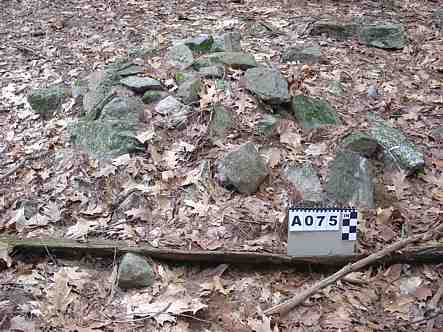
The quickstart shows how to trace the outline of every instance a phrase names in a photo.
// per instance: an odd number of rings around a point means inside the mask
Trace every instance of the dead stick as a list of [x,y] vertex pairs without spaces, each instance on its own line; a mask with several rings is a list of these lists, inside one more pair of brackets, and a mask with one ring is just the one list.
[[443,229],[443,225],[434,230],[430,230],[426,232],[399,241],[377,252],[344,267],[340,270],[332,275],[318,282],[314,285],[298,294],[292,298],[280,304],[274,306],[263,312],[267,315],[276,314],[285,314],[298,305],[304,302],[308,298],[320,290],[344,277],[350,273],[357,271],[369,265],[374,263],[387,256],[407,246],[408,245],[421,240],[426,240],[432,238],[437,232],[441,232]]
[[[429,305],[432,309],[436,309],[438,304],[440,300],[443,295],[443,279],[441,279],[439,288],[430,301]],[[435,321],[435,318],[431,318],[427,323],[426,331],[428,332],[432,332],[433,330],[434,325]]]

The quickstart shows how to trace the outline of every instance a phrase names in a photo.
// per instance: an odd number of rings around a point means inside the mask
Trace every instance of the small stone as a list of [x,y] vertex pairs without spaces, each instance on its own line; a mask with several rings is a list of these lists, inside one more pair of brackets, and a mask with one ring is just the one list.
[[292,98],[292,110],[294,115],[303,128],[308,129],[320,127],[320,126],[329,124],[333,125],[337,125],[341,124],[337,114],[333,108],[325,101],[320,99],[316,99],[303,95],[299,95]]
[[168,96],[160,101],[155,107],[155,111],[159,114],[163,115],[166,117],[163,122],[166,126],[171,128],[180,126],[186,122],[188,115],[191,111],[190,107],[185,105],[172,96]]
[[142,99],[142,101],[146,104],[156,102],[167,97],[168,95],[168,93],[163,91],[146,91],[143,96]]
[[155,279],[155,274],[152,268],[148,263],[144,257],[131,253],[126,253],[123,257],[120,264],[118,272],[118,286],[123,289],[139,288],[148,287],[152,285]]
[[54,86],[52,87],[32,90],[27,99],[33,111],[38,114],[44,119],[48,119],[53,116],[56,111],[60,110],[63,102],[66,96],[65,88],[58,86]]
[[183,44],[178,44],[170,48],[166,55],[167,62],[173,66],[177,68],[182,70],[187,68],[191,66],[194,62],[194,58],[192,52],[190,48]]
[[287,80],[283,76],[278,70],[262,67],[248,69],[245,74],[246,85],[247,89],[257,95],[262,100],[274,104],[280,104],[288,102],[290,100]]
[[83,97],[88,91],[88,82],[86,79],[80,80],[82,79],[78,79],[74,81],[71,86],[71,93],[73,98],[76,99],[80,97]]
[[368,159],[365,158],[354,152],[345,150],[337,152],[335,159],[329,164],[329,175],[325,187],[329,199],[336,204],[344,206],[361,207],[374,208],[374,186],[370,172]]
[[209,135],[212,141],[223,140],[229,130],[233,125],[233,118],[232,113],[228,111],[221,105],[216,105],[212,113],[212,117],[211,122],[209,126]]
[[225,187],[234,189],[241,193],[249,195],[257,191],[258,188],[265,178],[267,177],[268,173],[265,163],[255,147],[252,143],[246,143],[237,150],[229,153],[221,160],[217,164],[217,177],[220,183]]
[[241,52],[241,34],[238,32],[229,32],[219,35],[214,36],[214,43],[212,49],[212,51],[217,52]]
[[112,120],[122,119],[129,122],[138,123],[143,115],[144,109],[144,105],[140,98],[136,97],[115,97],[108,103],[104,106],[100,115],[99,119],[114,119]]
[[149,77],[147,77],[129,76],[120,80],[121,84],[138,93],[143,93],[148,90],[161,90],[163,89],[162,85],[159,81]]
[[377,88],[376,86],[371,84],[372,85],[369,85],[367,92],[368,97],[374,98],[374,99],[378,97],[378,93]]
[[201,52],[206,52],[210,51],[213,45],[214,41],[212,36],[207,34],[200,34],[198,36],[184,40],[182,43],[189,47],[192,51]]
[[309,64],[311,65],[320,61],[321,59],[321,51],[319,47],[290,47],[283,52],[282,57],[282,62],[296,62]]
[[301,194],[304,202],[319,202],[323,201],[324,197],[323,189],[321,185],[320,180],[316,171],[310,163],[308,163],[302,166],[290,166],[285,169],[284,173],[289,182],[291,182],[295,187]]
[[368,46],[380,48],[385,49],[403,49],[406,44],[406,40],[404,30],[402,25],[396,24],[380,24],[367,26],[362,27],[359,32],[359,42]]
[[341,145],[344,149],[356,152],[365,157],[370,158],[374,156],[380,147],[376,140],[367,134],[358,132],[359,133],[353,133],[345,137],[342,142]]
[[224,70],[223,66],[217,65],[213,66],[211,66],[200,68],[199,72],[201,77],[204,78],[222,78],[224,75]]

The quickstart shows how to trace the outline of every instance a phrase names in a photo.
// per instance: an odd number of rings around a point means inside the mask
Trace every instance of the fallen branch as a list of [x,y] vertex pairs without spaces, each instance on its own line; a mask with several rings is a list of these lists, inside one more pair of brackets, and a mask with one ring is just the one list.
[[[54,256],[76,257],[83,255],[114,257],[129,252],[161,260],[195,262],[219,264],[253,264],[265,266],[273,265],[296,266],[305,268],[309,266],[338,267],[364,259],[367,255],[308,257],[299,258],[280,254],[234,251],[217,251],[166,249],[155,248],[149,245],[140,243],[132,245],[122,241],[96,240],[89,240],[85,242],[67,239],[18,239],[14,237],[0,236],[0,242],[6,243],[11,250],[39,253],[46,256],[48,251]],[[385,256],[379,254],[378,258],[374,260],[370,259],[369,264],[386,264],[405,263],[410,264],[443,262],[443,242],[438,244],[411,248]],[[399,250],[403,246],[396,246],[393,250]],[[403,241],[409,241],[403,245],[413,242],[409,239]]]
[[344,267],[340,270],[332,275],[318,282],[311,287],[305,290],[286,301],[280,304],[274,306],[264,311],[264,314],[268,315],[275,314],[285,314],[298,305],[302,303],[311,296],[327,286],[341,279],[350,273],[355,272],[367,266],[375,264],[384,258],[398,251],[415,242],[429,240],[435,235],[443,230],[443,225],[440,225],[438,228],[404,239],[390,245],[384,249],[359,260]]

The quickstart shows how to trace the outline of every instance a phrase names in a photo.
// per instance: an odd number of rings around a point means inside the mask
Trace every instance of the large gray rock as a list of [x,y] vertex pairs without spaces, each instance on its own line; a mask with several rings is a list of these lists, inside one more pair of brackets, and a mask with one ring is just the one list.
[[162,85],[158,80],[148,77],[129,76],[124,78],[120,80],[120,83],[130,89],[138,93],[143,93],[148,90],[161,90],[163,89]]
[[143,147],[136,138],[136,127],[134,123],[117,120],[97,120],[93,121],[85,120],[80,120],[68,127],[68,131],[73,144],[81,147],[93,156],[97,158],[113,158],[128,153],[143,150]]
[[217,164],[217,177],[220,183],[225,187],[234,189],[241,193],[249,195],[257,191],[258,188],[268,174],[268,172],[265,164],[257,150],[252,143],[246,143],[237,150],[229,153],[221,160]]
[[374,157],[377,151],[380,147],[376,140],[366,133],[356,132],[357,133],[352,133],[344,138],[341,145],[344,149],[349,150],[356,152],[365,157],[369,158]]
[[144,110],[144,105],[140,98],[136,97],[116,97],[104,106],[100,115],[99,119],[106,120],[122,120],[134,123],[138,123],[142,118]]
[[52,87],[32,90],[27,97],[27,101],[28,101],[33,111],[38,114],[43,118],[47,119],[53,116],[54,112],[60,110],[63,102],[66,97],[66,93],[64,88],[59,86],[54,86]]
[[379,25],[362,26],[359,32],[359,42],[368,46],[380,48],[385,49],[401,49],[405,47],[406,41],[404,30],[402,25],[396,24],[377,24]]
[[126,253],[123,257],[120,264],[118,272],[118,286],[123,289],[139,288],[148,287],[152,285],[155,279],[155,274],[152,268],[145,258],[141,256],[131,253]]
[[214,43],[212,49],[212,51],[217,52],[240,52],[241,50],[241,34],[238,32],[229,32],[214,36]]
[[393,162],[400,168],[404,170],[407,174],[411,174],[414,172],[423,168],[425,164],[423,154],[417,150],[415,146],[411,143],[401,131],[390,126],[381,118],[373,113],[367,115],[370,126],[370,134],[377,143],[382,147],[386,157]]
[[328,37],[341,41],[347,40],[353,38],[357,36],[359,26],[356,24],[344,24],[336,22],[328,21],[321,21],[314,23],[309,33],[312,36],[319,36],[324,34]]
[[178,44],[171,47],[168,51],[166,55],[167,62],[171,65],[177,68],[182,70],[187,68],[191,66],[194,62],[194,58],[191,49],[187,46],[183,44]]
[[307,47],[295,46],[286,49],[282,55],[282,62],[297,62],[309,64],[313,64],[319,62],[321,59],[321,51],[319,47]]
[[316,99],[303,95],[299,95],[292,98],[292,103],[291,108],[294,115],[303,128],[307,129],[321,127],[319,126],[330,124],[334,125],[338,125],[341,123],[335,110],[325,101],[320,99]]
[[201,78],[197,77],[186,81],[181,84],[180,85],[177,91],[176,95],[186,104],[188,104],[193,103],[198,101],[200,97],[200,93],[202,88],[202,83]]
[[324,194],[322,186],[320,180],[316,171],[311,164],[308,163],[302,166],[289,166],[285,169],[284,173],[289,182],[291,182],[295,187],[301,194],[304,202],[322,202],[324,198]]
[[363,207],[374,208],[374,186],[370,172],[368,159],[362,157],[357,153],[345,150],[337,152],[335,159],[329,164],[329,175],[325,187],[328,199],[334,203],[343,206]]
[[209,136],[212,141],[223,140],[228,132],[233,126],[233,117],[231,112],[227,110],[221,105],[216,105],[213,110],[211,120],[209,127]]
[[200,68],[214,65],[221,64],[231,67],[235,69],[240,69],[245,70],[250,68],[257,67],[258,64],[253,56],[246,53],[240,52],[218,52],[201,57],[196,60],[193,65],[195,69],[200,69]]
[[289,102],[290,96],[289,98],[288,82],[278,70],[262,67],[257,68],[252,68],[247,70],[245,74],[246,85],[247,89],[256,95],[262,100],[274,104],[280,104]]
[[189,47],[192,51],[201,52],[207,52],[211,50],[213,46],[214,40],[212,36],[207,34],[201,34],[199,35],[182,41],[182,43]]

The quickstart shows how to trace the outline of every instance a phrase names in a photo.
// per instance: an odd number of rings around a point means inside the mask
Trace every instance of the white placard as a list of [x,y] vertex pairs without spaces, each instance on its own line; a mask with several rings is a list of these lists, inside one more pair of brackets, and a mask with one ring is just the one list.
[[322,231],[338,231],[340,228],[340,224],[342,212],[338,209],[289,209],[289,232]]

